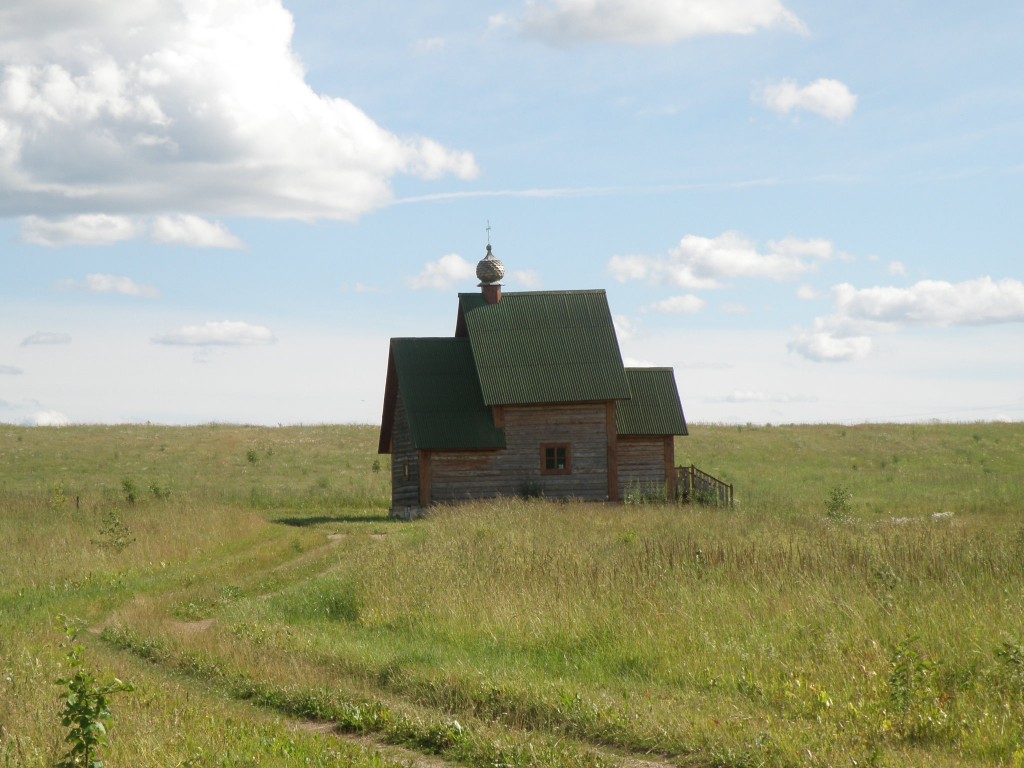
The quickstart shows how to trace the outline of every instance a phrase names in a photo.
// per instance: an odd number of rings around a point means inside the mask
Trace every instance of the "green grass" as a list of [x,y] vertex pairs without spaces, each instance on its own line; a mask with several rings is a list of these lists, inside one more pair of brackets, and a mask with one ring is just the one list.
[[[735,509],[650,504],[624,506],[508,500],[437,509],[428,519],[402,524],[387,519],[389,466],[373,471],[377,430],[369,427],[100,427],[0,429],[0,698],[0,765],[49,765],[61,752],[56,679],[61,658],[58,613],[89,621],[86,656],[101,676],[130,680],[136,690],[115,696],[108,765],[390,765],[421,755],[468,765],[599,766],[650,761],[683,766],[921,765],[1024,765],[1024,424],[732,427],[697,424],[677,446],[677,457],[736,485]],[[838,488],[848,489],[844,514],[829,514]]]

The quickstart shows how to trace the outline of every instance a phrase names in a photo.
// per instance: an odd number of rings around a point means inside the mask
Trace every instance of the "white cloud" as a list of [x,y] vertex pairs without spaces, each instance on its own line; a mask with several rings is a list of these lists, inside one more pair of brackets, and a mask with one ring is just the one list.
[[908,273],[906,267],[901,261],[891,261],[887,268],[888,274],[896,276],[904,276]]
[[37,332],[21,340],[21,346],[42,345],[57,345],[70,344],[72,339],[70,335],[66,333]]
[[[105,246],[135,238],[141,234],[141,227],[129,217],[100,214],[84,214],[73,217],[53,220],[33,215],[22,218],[22,238],[29,243],[46,246],[85,245]],[[3,170],[0,166],[0,179],[3,179]]]
[[839,285],[833,290],[838,317],[856,321],[932,327],[982,325],[1011,322],[1024,322],[1024,282],[1012,279],[993,281],[989,276],[956,283],[928,280],[919,282],[908,288],[880,287],[858,289],[848,284]]
[[820,291],[809,285],[804,284],[799,286],[796,293],[798,298],[806,301],[815,300],[820,298]]
[[293,19],[278,0],[141,0],[135,3],[112,3],[101,0],[9,0],[0,14],[0,175],[0,215],[132,214],[183,211],[204,215],[352,220],[391,201],[391,178],[404,173],[432,180],[448,173],[467,180],[478,173],[471,153],[451,150],[428,138],[396,136],[377,124],[349,100],[317,93],[306,82],[303,68],[292,49]]
[[21,218],[22,239],[30,243],[47,246],[88,245],[104,246],[149,235],[154,242],[204,248],[243,248],[244,244],[222,225],[191,214],[161,215],[150,221],[144,217],[116,216],[101,214],[83,214],[76,216],[51,219],[34,215]]
[[815,238],[803,239],[790,236],[777,241],[770,241],[767,246],[770,253],[798,259],[802,258],[815,259],[826,261],[835,259],[852,260],[851,256],[837,250],[831,241],[821,238]]
[[177,330],[154,337],[153,342],[157,344],[205,347],[214,346],[247,346],[273,344],[276,340],[271,330],[265,327],[237,321],[224,321],[220,322],[208,322],[202,325],[185,326]]
[[837,122],[847,120],[855,111],[858,99],[845,84],[837,80],[822,78],[800,88],[794,80],[784,80],[778,83],[765,85],[754,93],[753,100],[780,115],[786,115],[796,110],[810,112]]
[[[767,28],[783,26],[802,32],[807,31],[800,19],[776,0],[617,0],[553,0],[544,3],[534,0],[527,3],[525,10],[517,25],[521,32],[557,45],[578,41],[607,41],[638,45],[667,45],[698,36],[731,34],[748,35]],[[491,27],[508,23],[504,16],[491,18]]]
[[660,367],[649,360],[630,357],[624,357],[623,360],[624,367],[631,368],[645,368]]
[[974,326],[1024,322],[1024,282],[1012,279],[994,281],[989,276],[956,283],[937,281],[921,281],[908,288],[885,286],[858,289],[848,283],[833,287],[834,314],[816,319],[812,332],[804,332],[788,345],[790,349],[814,361],[827,361],[859,359],[872,351],[871,335],[906,327],[943,328],[953,326]]
[[706,304],[704,300],[692,294],[676,296],[651,304],[645,307],[645,311],[672,314],[694,314],[703,309]]
[[155,220],[152,227],[152,238],[157,242],[161,243],[203,248],[222,248],[237,249],[245,247],[242,241],[230,233],[220,222],[212,222],[194,215],[180,214],[159,216]]
[[49,410],[47,411],[38,411],[31,414],[23,423],[26,426],[53,427],[60,427],[69,425],[70,421],[67,416],[57,411]]
[[23,370],[15,366],[10,365],[0,364],[0,375],[19,375],[23,374]]
[[62,287],[73,290],[80,290],[92,293],[110,293],[143,298],[157,298],[160,294],[158,288],[139,284],[127,277],[103,274],[88,274],[83,282],[69,280],[62,283]]
[[509,283],[519,288],[530,290],[538,289],[542,283],[539,275],[536,271],[530,270],[515,270],[510,273],[509,278]]
[[870,337],[864,336],[854,336],[844,337],[825,330],[817,330],[812,332],[803,333],[788,344],[789,350],[797,353],[810,360],[818,362],[841,362],[861,359],[868,355],[872,348],[872,341]]
[[407,281],[410,286],[415,289],[447,289],[457,282],[470,280],[475,278],[475,265],[466,260],[458,254],[454,253],[442,256],[438,260],[427,263],[421,273]]
[[625,315],[620,314],[613,316],[613,324],[617,337],[620,342],[629,340],[635,337],[638,330],[638,327],[634,320]]
[[617,281],[621,283],[634,280],[640,280],[648,278],[653,270],[653,260],[648,257],[636,255],[620,256],[615,254],[609,261],[608,270]]
[[819,262],[841,257],[831,242],[819,239],[804,240],[791,237],[768,243],[767,252],[761,253],[753,242],[736,232],[726,232],[714,238],[686,235],[667,257],[625,256],[612,256],[607,267],[618,282],[646,279],[665,281],[687,290],[704,290],[721,288],[724,280],[735,278],[764,278],[778,281],[792,279],[817,268]]

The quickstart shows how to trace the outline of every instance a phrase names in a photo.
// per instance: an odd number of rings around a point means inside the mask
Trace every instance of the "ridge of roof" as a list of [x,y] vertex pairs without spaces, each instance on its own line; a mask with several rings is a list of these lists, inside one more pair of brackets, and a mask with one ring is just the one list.
[[[516,291],[502,291],[503,298],[509,296],[520,296],[556,294],[606,294],[606,289],[597,288],[595,289],[570,289],[548,290]],[[482,292],[460,292],[458,295],[460,299],[464,297],[478,297],[483,298]]]
[[504,294],[499,302],[489,305],[480,293],[460,293],[457,335],[469,338],[485,404],[506,405],[597,401],[630,398],[630,393],[605,290],[511,292]]

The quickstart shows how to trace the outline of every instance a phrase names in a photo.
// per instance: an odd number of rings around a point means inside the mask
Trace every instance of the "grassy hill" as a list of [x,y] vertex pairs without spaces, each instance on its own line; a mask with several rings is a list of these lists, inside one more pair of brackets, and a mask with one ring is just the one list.
[[733,427],[698,425],[677,446],[677,457],[736,485],[737,507],[598,505],[509,499],[444,509],[411,524],[388,520],[389,468],[372,427],[124,426],[0,430],[0,766],[52,765],[63,752],[58,679],[67,672],[58,616],[80,617],[86,664],[102,681],[117,676],[135,687],[110,699],[115,718],[105,755],[110,766],[374,765],[645,766],[1024,764],[1024,424]]

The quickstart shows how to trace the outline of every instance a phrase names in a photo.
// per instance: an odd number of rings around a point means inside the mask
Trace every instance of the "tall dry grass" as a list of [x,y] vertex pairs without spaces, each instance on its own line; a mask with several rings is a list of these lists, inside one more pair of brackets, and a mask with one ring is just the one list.
[[[736,509],[500,501],[437,509],[426,520],[400,524],[385,519],[387,471],[373,472],[373,429],[127,428],[1,431],[0,482],[0,609],[0,760],[43,765],[52,753],[57,612],[83,616],[107,632],[89,646],[98,668],[142,684],[118,714],[111,764],[148,764],[133,739],[179,764],[220,765],[231,755],[290,754],[279,764],[327,764],[330,742],[294,732],[276,718],[325,717],[344,727],[471,764],[556,765],[613,763],[615,752],[647,753],[688,765],[1010,765],[1024,760],[1024,530],[1020,518],[1024,481],[1021,425],[910,425],[735,428],[694,425],[679,454],[737,486]],[[115,508],[131,542],[110,546],[109,513]],[[848,510],[829,514],[836,487],[848,490]],[[125,477],[141,492],[134,505],[125,500]],[[168,498],[148,491],[150,484],[172,489]]]

